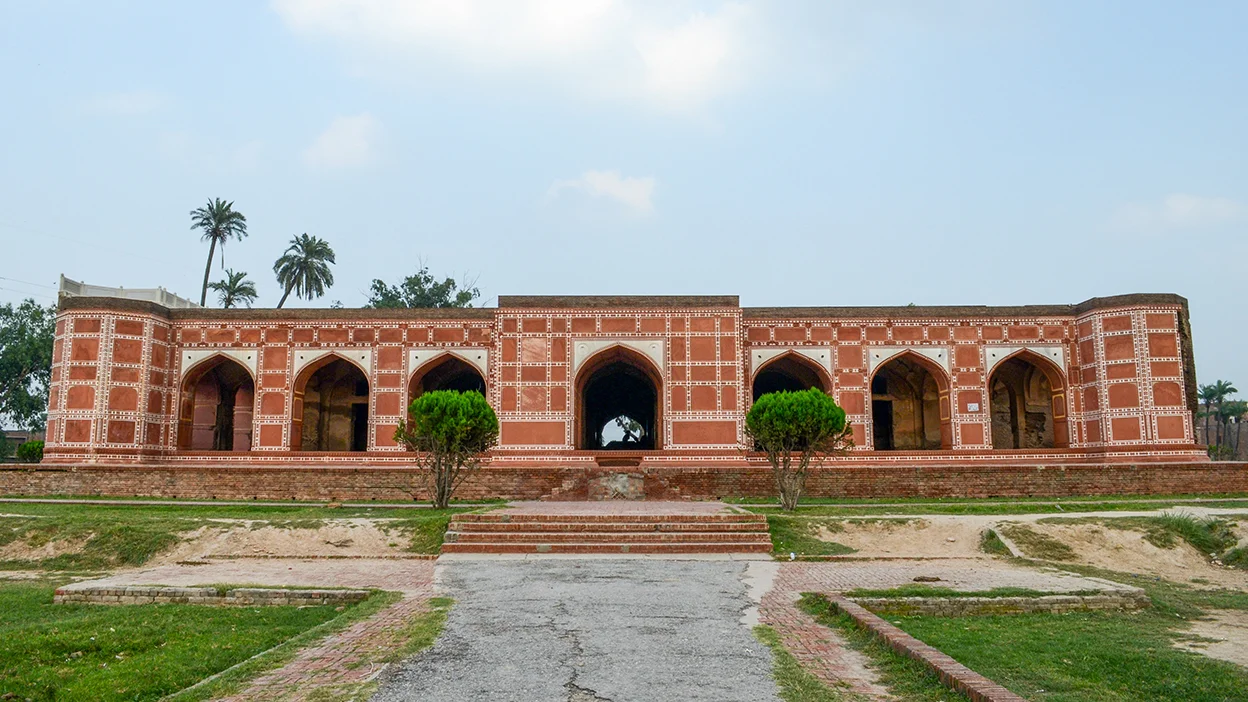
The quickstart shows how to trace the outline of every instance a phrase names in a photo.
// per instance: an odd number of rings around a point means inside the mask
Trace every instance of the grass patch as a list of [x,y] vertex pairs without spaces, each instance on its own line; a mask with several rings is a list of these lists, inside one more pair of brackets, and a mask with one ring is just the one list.
[[835,542],[822,540],[817,537],[820,526],[828,526],[830,530],[836,531],[840,525],[833,520],[822,521],[803,518],[774,515],[768,515],[767,519],[773,546],[773,553],[781,556],[793,553],[799,556],[842,555],[855,553],[856,549]]
[[1154,517],[1133,517],[1111,518],[1041,519],[1038,523],[1053,524],[1095,524],[1118,530],[1142,531],[1146,540],[1158,548],[1172,549],[1181,541],[1187,543],[1208,558],[1220,560],[1225,564],[1244,568],[1243,555],[1233,553],[1239,540],[1234,530],[1236,523],[1223,518],[1211,517],[1203,518],[1188,514],[1167,513]]
[[[1213,501],[1235,502],[1248,500],[1248,492],[1230,493],[1192,493],[1116,496],[1094,495],[1059,497],[995,497],[981,498],[949,497],[945,498],[931,497],[850,498],[846,497],[802,497],[802,505],[862,505],[867,506],[883,504],[922,505],[976,505],[1010,503],[1044,503],[1068,505],[1072,503],[1093,503],[1099,505],[1127,502],[1135,503],[1178,502],[1199,500],[1206,504]],[[721,501],[733,504],[758,505],[780,505],[777,497],[724,497]]]
[[1036,531],[1026,525],[1014,523],[1003,523],[998,526],[1004,536],[1012,541],[1026,556],[1043,560],[1062,561],[1074,561],[1078,555],[1068,545],[1051,537]]
[[991,529],[985,529],[981,534],[979,547],[982,552],[993,555],[1006,556],[1013,556],[1012,552],[999,537],[995,531]]
[[805,670],[791,653],[784,648],[777,633],[770,627],[763,625],[754,626],[754,633],[757,638],[771,649],[773,656],[773,677],[779,687],[781,699],[787,702],[841,702],[857,698],[846,693],[832,690],[812,674]]
[[878,500],[876,505],[868,501],[861,502],[833,500],[833,504],[821,504],[816,500],[805,501],[793,512],[785,512],[778,506],[750,506],[742,508],[756,513],[813,516],[837,516],[841,517],[895,515],[985,515],[1058,514],[1113,511],[1153,511],[1188,505],[1206,507],[1239,508],[1248,507],[1248,501],[1238,499],[1198,502],[1175,500],[1150,501],[1128,500],[1124,501],[1080,502],[1056,501],[1051,498],[1038,498],[1034,500],[1022,499],[1015,501],[958,501],[914,502]]
[[804,593],[797,606],[815,618],[819,623],[836,630],[843,635],[851,647],[864,653],[871,661],[882,683],[887,686],[896,699],[906,702],[948,702],[969,700],[965,696],[945,687],[936,675],[924,664],[896,653],[872,633],[858,627],[851,617],[840,612],[822,595]]
[[[10,692],[18,699],[69,701],[153,700],[177,691],[341,616],[334,606],[308,607],[215,607],[188,605],[148,605],[116,606],[51,604],[55,585],[46,581],[0,581],[0,696]],[[367,602],[344,610],[344,615],[366,606]]]
[[1005,587],[982,591],[964,591],[941,587],[918,584],[908,584],[896,588],[886,589],[856,589],[845,594],[849,598],[902,598],[909,597],[974,598],[1039,597],[1059,595],[1087,596],[1101,594],[1101,590],[1085,590],[1066,592],[1049,592],[1023,588]]

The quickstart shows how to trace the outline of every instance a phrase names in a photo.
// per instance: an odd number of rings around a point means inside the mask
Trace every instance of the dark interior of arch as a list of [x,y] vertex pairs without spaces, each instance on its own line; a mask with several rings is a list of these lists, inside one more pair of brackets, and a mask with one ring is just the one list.
[[939,389],[930,372],[918,362],[902,356],[889,361],[877,370],[871,383],[872,403],[873,442],[875,450],[936,450],[941,448]]
[[363,451],[367,450],[369,402],[369,384],[362,371],[349,361],[338,359],[317,370],[307,382],[304,393],[302,436],[302,451]]
[[189,450],[246,451],[251,449],[254,394],[254,384],[248,372],[237,362],[220,357],[213,367],[202,374],[190,389],[191,420]]
[[440,390],[451,390],[463,392],[476,391],[484,395],[486,390],[485,381],[478,369],[472,365],[459,358],[451,356],[442,361],[421,376],[417,387],[412,389],[412,396],[414,397],[425,392]]
[[802,391],[813,387],[828,391],[818,373],[808,364],[798,360],[791,355],[787,355],[767,364],[756,376],[753,383],[753,400],[757,401],[764,394],[781,391]]
[[999,449],[1034,448],[1055,448],[1055,443],[1051,385],[1047,376],[1037,367],[1028,361],[1016,357],[1005,360],[993,370],[990,383],[991,436],[993,447]]
[[[583,387],[581,400],[584,414],[582,448],[593,450],[646,450],[655,448],[658,392],[652,380],[640,369],[625,361],[614,361],[594,371]],[[631,419],[641,427],[630,434],[637,440],[604,440],[604,431],[609,425],[614,426],[617,418]]]

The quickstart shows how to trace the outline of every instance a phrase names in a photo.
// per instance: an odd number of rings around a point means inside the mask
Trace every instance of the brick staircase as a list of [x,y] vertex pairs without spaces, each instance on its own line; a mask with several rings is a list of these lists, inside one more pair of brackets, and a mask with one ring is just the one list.
[[529,513],[516,514],[503,511],[459,514],[452,517],[441,553],[478,553],[620,554],[769,553],[772,547],[765,516],[734,512],[707,514],[634,513],[570,514],[553,510],[549,514]]

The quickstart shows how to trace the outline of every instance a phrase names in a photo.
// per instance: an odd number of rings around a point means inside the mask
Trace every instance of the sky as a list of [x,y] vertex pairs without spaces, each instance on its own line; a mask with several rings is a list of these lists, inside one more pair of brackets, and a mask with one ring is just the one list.
[[189,211],[219,196],[247,216],[249,237],[224,247],[225,267],[248,272],[267,307],[281,296],[270,269],[295,234],[324,237],[336,251],[335,284],[325,297],[288,306],[362,305],[374,277],[395,283],[426,264],[435,275],[476,281],[488,307],[502,294],[738,294],[745,306],[1068,303],[1128,292],[1176,292],[1190,300],[1199,381],[1248,380],[1241,350],[1248,339],[1243,270],[1248,222],[1248,2],[901,1],[309,0],[182,2],[62,2],[0,3],[0,302],[53,301],[58,274],[93,284],[165,288],[197,301],[208,248],[190,228]]

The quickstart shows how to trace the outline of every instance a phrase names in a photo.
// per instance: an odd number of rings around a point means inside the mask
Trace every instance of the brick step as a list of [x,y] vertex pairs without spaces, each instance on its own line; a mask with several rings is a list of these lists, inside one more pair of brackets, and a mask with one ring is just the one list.
[[645,532],[623,533],[601,532],[557,532],[549,533],[527,532],[463,532],[447,531],[445,540],[449,543],[491,543],[496,542],[519,543],[611,543],[624,544],[655,543],[749,543],[770,542],[767,532],[694,532],[690,533],[670,532]]
[[463,522],[453,518],[449,528],[454,531],[485,533],[502,533],[520,530],[527,532],[577,532],[581,531],[631,533],[669,532],[676,533],[719,532],[767,532],[766,523],[740,522],[681,522],[677,523],[655,522],[573,522],[569,521],[555,522]]
[[771,541],[761,542],[745,543],[650,543],[630,544],[608,543],[515,543],[507,542],[463,543],[449,542],[443,544],[442,553],[500,554],[519,553],[567,554],[683,554],[706,553],[771,553]]
[[766,523],[766,516],[746,513],[703,515],[690,514],[684,515],[573,514],[509,514],[496,512],[458,514],[453,516],[454,521],[469,522],[508,523],[532,522],[569,523],[610,522],[671,523],[708,523],[723,522]]

